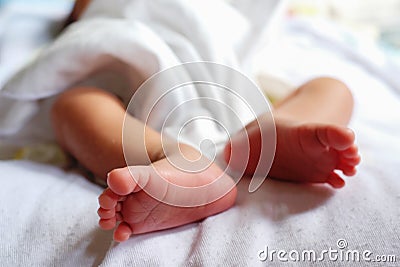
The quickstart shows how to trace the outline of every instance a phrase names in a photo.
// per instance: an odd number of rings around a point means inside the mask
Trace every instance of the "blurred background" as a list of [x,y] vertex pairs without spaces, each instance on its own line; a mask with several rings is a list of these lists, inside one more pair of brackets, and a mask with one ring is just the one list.
[[[312,19],[316,24],[320,20],[328,21],[336,23],[356,36],[357,40],[365,40],[366,43],[372,43],[379,46],[395,62],[400,64],[400,0],[303,0],[287,0],[289,4],[287,11],[287,19],[292,17],[299,18]],[[12,3],[14,7],[20,5],[22,10],[28,3],[30,12],[33,3],[37,4],[37,8],[36,13],[40,14],[41,4],[45,4],[47,9],[53,5],[54,7],[54,18],[59,17],[72,7],[74,0],[0,0],[0,13],[7,4]]]
[[[288,16],[304,17],[316,19],[331,20],[336,22],[349,29],[359,36],[357,37],[376,42],[397,61],[400,62],[400,0],[306,0],[288,0],[289,4],[288,12]],[[45,2],[47,6],[52,3],[58,6],[73,6],[73,0],[0,0],[0,8],[10,2],[23,4],[28,2],[31,4],[36,2],[39,4]]]
[[367,42],[374,42],[378,45],[396,61],[400,63],[400,0],[308,0],[289,0],[289,5],[288,16],[304,17],[318,19],[334,21],[349,30],[359,38],[363,39]]

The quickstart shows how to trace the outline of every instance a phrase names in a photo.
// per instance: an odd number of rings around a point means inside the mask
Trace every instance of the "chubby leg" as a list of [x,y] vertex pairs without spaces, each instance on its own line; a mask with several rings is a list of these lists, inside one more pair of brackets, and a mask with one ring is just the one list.
[[[197,172],[184,171],[173,166],[168,159],[164,158],[160,134],[132,117],[127,117],[124,127],[128,127],[131,134],[127,144],[130,161],[134,166],[126,167],[122,146],[122,133],[125,111],[121,103],[115,96],[96,88],[81,88],[69,89],[59,97],[54,104],[52,112],[53,125],[60,144],[90,170],[97,175],[105,179],[110,171],[107,181],[109,186],[99,197],[100,206],[98,213],[101,218],[99,224],[104,229],[112,229],[120,221],[114,233],[114,240],[119,241],[124,241],[132,234],[144,233],[173,227],[193,222],[225,210],[232,206],[236,197],[236,189],[233,180],[214,164],[210,164],[208,168]],[[199,152],[189,146],[181,144],[179,152],[186,158],[190,160],[197,160],[200,156]],[[170,157],[178,156],[171,153]]]
[[284,118],[290,120],[308,123],[326,123],[345,126],[350,120],[353,109],[353,98],[351,93],[345,84],[335,79],[329,78],[317,78],[306,83],[280,102],[275,105],[274,116],[277,119]]
[[[343,83],[330,78],[320,78],[311,81],[302,86],[277,105],[274,111],[274,116],[277,133],[277,143],[275,157],[269,175],[274,178],[298,182],[326,182],[337,188],[344,186],[344,181],[334,170],[340,170],[346,175],[350,176],[356,173],[355,167],[360,161],[357,147],[354,143],[354,133],[346,127],[350,119],[353,107],[353,101],[351,93]],[[253,174],[258,164],[261,147],[261,130],[258,123],[255,121],[246,126],[249,137],[250,153],[247,166],[240,166],[248,160],[240,158],[243,153],[234,153],[236,147],[241,145],[228,144],[225,149],[225,157],[232,169],[245,167],[247,174]],[[266,116],[262,116],[258,119],[261,125],[270,125],[266,122]]]
[[[100,178],[106,179],[107,173],[114,169],[126,166],[122,146],[122,130],[125,114],[125,110],[120,100],[106,91],[95,88],[81,87],[77,87],[69,90],[60,95],[53,105],[52,112],[52,121],[56,136],[60,144],[84,166]],[[130,140],[133,154],[130,158],[134,158],[135,164],[140,165],[146,165],[163,157],[162,153],[161,140],[158,133],[145,125],[138,120],[132,117],[128,117],[126,123],[137,134],[132,136]],[[146,143],[144,143],[143,133],[146,128]]]

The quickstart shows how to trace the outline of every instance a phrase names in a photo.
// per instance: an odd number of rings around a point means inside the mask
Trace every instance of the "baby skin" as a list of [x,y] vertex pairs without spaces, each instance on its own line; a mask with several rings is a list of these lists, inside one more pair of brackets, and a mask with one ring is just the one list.
[[[182,171],[171,165],[169,161],[164,158],[154,163],[150,166],[136,166],[118,169],[111,171],[108,178],[108,188],[100,195],[99,200],[100,207],[98,211],[100,218],[100,227],[104,229],[114,229],[118,220],[120,222],[114,232],[114,241],[124,241],[129,238],[131,234],[138,234],[170,228],[194,222],[225,210],[234,204],[236,197],[236,189],[234,181],[216,165],[212,164],[202,172],[192,173]],[[193,149],[188,147],[184,153],[188,155],[198,153]],[[174,184],[182,187],[174,188]],[[189,189],[193,188],[194,192]]]
[[[163,153],[159,134],[132,117],[127,126],[141,134],[146,128],[145,149],[134,144],[143,144],[143,137],[138,134],[138,140],[132,140],[133,166],[126,167],[123,153],[121,136],[125,109],[117,98],[97,88],[74,88],[62,94],[54,104],[52,112],[54,129],[61,145],[97,176],[107,179],[108,188],[99,196],[99,205],[100,227],[104,229],[114,229],[114,240],[120,242],[127,240],[131,235],[161,230],[191,223],[226,210],[234,204],[237,192],[233,180],[213,163],[202,171],[193,173],[180,170],[171,165]],[[273,112],[276,126],[277,140],[276,151],[269,176],[275,179],[300,183],[326,183],[335,188],[342,188],[345,182],[339,172],[346,176],[353,176],[356,172],[356,167],[360,160],[354,134],[347,126],[351,116],[353,105],[351,93],[343,83],[331,78],[319,78],[305,84],[275,106]],[[233,142],[226,145],[224,153],[228,165],[233,169],[244,169],[246,174],[251,175],[255,170],[259,160],[261,151],[261,134],[268,125],[266,115],[262,115],[259,119],[246,126],[250,151],[248,159],[246,153],[239,153],[241,145]],[[199,153],[189,146],[183,145],[180,153],[189,159],[199,158]],[[206,187],[208,189],[194,193],[190,189]]]

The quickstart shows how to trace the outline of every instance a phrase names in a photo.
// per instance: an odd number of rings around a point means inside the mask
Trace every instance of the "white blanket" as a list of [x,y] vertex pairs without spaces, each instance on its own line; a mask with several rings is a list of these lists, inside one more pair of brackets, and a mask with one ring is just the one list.
[[[80,175],[64,171],[54,167],[30,162],[14,161],[0,161],[0,171],[3,183],[0,191],[2,218],[0,225],[2,240],[0,244],[0,263],[5,266],[25,265],[46,266],[202,266],[280,266],[285,263],[279,260],[275,253],[273,261],[262,262],[266,249],[292,251],[314,250],[318,257],[323,250],[336,249],[340,251],[356,250],[361,253],[366,250],[372,251],[370,258],[380,255],[396,254],[399,262],[400,181],[398,171],[400,148],[398,137],[400,130],[400,99],[398,77],[394,68],[385,68],[385,61],[377,61],[368,54],[360,54],[362,44],[356,49],[354,42],[346,43],[336,37],[347,37],[347,33],[329,24],[318,24],[322,30],[316,31],[312,23],[295,20],[284,23],[275,40],[268,43],[268,50],[264,54],[265,65],[263,71],[296,84],[318,75],[328,75],[340,78],[346,82],[354,92],[356,108],[351,126],[355,129],[363,160],[357,175],[349,179],[345,188],[336,191],[326,186],[300,185],[267,180],[259,190],[252,194],[247,193],[248,181],[242,180],[239,186],[239,195],[235,206],[226,212],[208,218],[200,222],[170,230],[136,236],[121,244],[114,243],[110,232],[100,230],[96,225],[97,196],[103,189],[88,182]],[[345,263],[339,259],[331,261],[326,254],[324,260],[317,263],[324,266],[340,266]],[[337,246],[338,239],[344,239],[348,246],[341,250]],[[364,266],[369,264],[361,260],[358,262],[350,261],[352,266]],[[310,265],[308,261],[299,261],[299,266]],[[381,266],[397,266],[396,262]],[[371,266],[379,266],[375,261]]]
[[[39,54],[38,58],[12,78],[0,91],[0,101],[4,114],[0,118],[0,136],[15,136],[32,128],[32,121],[36,128],[48,128],[48,121],[34,118],[39,116],[43,117],[42,111],[48,112],[52,97],[77,84],[93,85],[108,90],[120,97],[127,106],[134,89],[155,73],[185,62],[202,61],[209,61],[246,71],[246,66],[251,60],[252,51],[258,46],[265,33],[267,23],[276,9],[279,1],[256,1],[244,9],[239,1],[229,4],[222,1],[146,1],[142,0],[118,1],[97,0],[92,3],[80,21],[73,24],[53,43]],[[176,98],[175,103],[168,103],[173,107],[179,105],[180,98]],[[145,116],[136,115],[142,120],[146,120]],[[160,124],[153,127],[160,131]],[[146,106],[140,109],[146,110]]]

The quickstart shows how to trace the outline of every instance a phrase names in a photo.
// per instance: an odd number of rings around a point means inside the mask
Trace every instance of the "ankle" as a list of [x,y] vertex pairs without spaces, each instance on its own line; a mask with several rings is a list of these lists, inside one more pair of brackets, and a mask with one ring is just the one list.
[[202,154],[198,150],[191,146],[187,144],[181,143],[171,142],[170,144],[153,146],[147,152],[149,158],[152,163],[163,159],[167,157],[167,155],[170,156],[180,155],[187,159],[187,160],[194,161],[200,158]]
[[151,163],[164,159],[166,156],[164,152],[164,150],[162,146],[157,146],[157,148],[149,150],[147,152],[148,157]]

